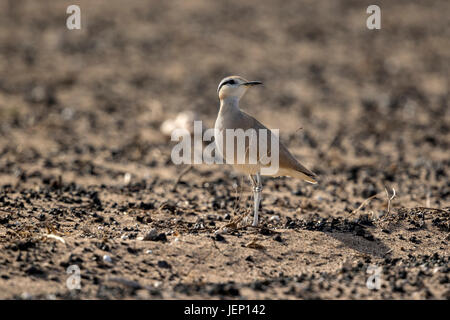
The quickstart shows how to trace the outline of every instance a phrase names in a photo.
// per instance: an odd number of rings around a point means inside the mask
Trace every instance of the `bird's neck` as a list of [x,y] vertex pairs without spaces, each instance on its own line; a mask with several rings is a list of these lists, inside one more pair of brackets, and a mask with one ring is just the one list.
[[239,98],[235,97],[228,97],[230,98],[222,99],[220,101],[220,107],[219,114],[223,114],[222,115],[232,112],[235,112],[240,110],[239,107]]

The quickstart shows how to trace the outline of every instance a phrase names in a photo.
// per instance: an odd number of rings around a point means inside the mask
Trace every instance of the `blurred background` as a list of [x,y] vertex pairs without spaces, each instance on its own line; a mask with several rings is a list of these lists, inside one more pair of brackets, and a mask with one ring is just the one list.
[[[376,1],[381,8],[381,30],[368,30],[366,9],[373,1],[323,1],[237,1],[178,0],[170,1],[98,0],[92,1],[0,0],[0,189],[5,193],[33,190],[50,194],[49,198],[33,205],[37,212],[46,213],[61,199],[52,192],[64,186],[68,192],[84,187],[99,194],[92,199],[100,201],[108,214],[114,215],[125,210],[120,205],[135,198],[160,204],[165,202],[182,203],[179,208],[200,214],[231,211],[236,191],[233,186],[242,182],[230,168],[201,166],[186,174],[178,192],[169,192],[182,169],[172,164],[170,157],[172,144],[159,128],[165,120],[176,118],[180,112],[195,111],[207,126],[213,126],[218,110],[217,85],[222,78],[232,75],[263,81],[265,86],[249,90],[240,107],[271,128],[279,128],[282,140],[302,163],[320,176],[320,184],[313,187],[289,178],[267,179],[263,206],[266,211],[290,217],[307,212],[324,216],[349,214],[366,199],[388,189],[396,188],[396,207],[449,207],[450,126],[449,87],[450,35],[450,2],[446,0],[420,1]],[[81,6],[81,30],[68,30],[66,9],[71,3]],[[385,211],[384,200],[375,200],[368,205],[376,214]],[[8,203],[29,208],[25,199]],[[122,198],[124,190],[136,193]]]
[[64,174],[64,178],[82,183],[113,182],[127,170],[138,180],[153,174],[153,169],[167,177],[173,175],[168,140],[159,130],[161,123],[183,111],[194,110],[208,126],[213,126],[218,109],[217,86],[222,77],[235,74],[265,82],[265,87],[251,90],[242,101],[242,108],[271,128],[281,128],[281,138],[306,165],[323,176],[342,173],[352,166],[367,166],[374,169],[369,178],[382,173],[381,180],[396,181],[385,169],[396,165],[398,170],[414,170],[407,175],[440,174],[448,168],[449,124],[449,1],[383,1],[379,3],[382,13],[382,30],[367,30],[366,25],[368,1],[283,1],[282,5],[276,1],[241,2],[237,1],[126,1],[79,1],[83,28],[71,31],[66,28],[66,9],[72,1],[4,1],[0,1],[0,162],[0,182],[15,183],[18,174],[25,176],[35,166]]

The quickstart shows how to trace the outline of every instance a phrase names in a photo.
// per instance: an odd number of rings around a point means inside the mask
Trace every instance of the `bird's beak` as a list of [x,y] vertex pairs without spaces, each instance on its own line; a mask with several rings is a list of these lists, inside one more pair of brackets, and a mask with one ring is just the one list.
[[261,85],[264,84],[260,81],[250,81],[242,83],[242,85],[249,86]]

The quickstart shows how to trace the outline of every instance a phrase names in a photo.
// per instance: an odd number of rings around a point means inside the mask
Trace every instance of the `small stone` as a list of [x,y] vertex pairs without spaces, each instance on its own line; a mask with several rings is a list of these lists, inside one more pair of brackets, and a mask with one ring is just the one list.
[[215,240],[221,242],[226,242],[226,239],[219,233],[215,235]]
[[283,242],[283,239],[282,238],[278,233],[273,239],[278,242]]
[[143,240],[150,241],[159,241],[166,242],[167,240],[166,234],[164,233],[160,233],[158,234],[157,230],[154,228],[153,228],[150,230],[144,235]]
[[155,208],[154,203],[150,202],[146,203],[147,202],[141,202],[139,206],[140,209],[147,210],[151,210]]
[[171,265],[167,262],[163,260],[162,261],[158,261],[157,266],[158,264],[158,267],[166,269],[170,269],[171,267]]
[[146,234],[145,233],[144,240],[149,241],[156,241],[156,240],[158,236],[157,230],[154,228],[150,229]]
[[278,222],[280,221],[280,217],[278,215],[274,215],[270,217],[269,220],[271,222],[279,223]]
[[440,272],[442,269],[441,267],[435,267],[433,270],[433,274]]
[[215,235],[222,234],[227,234],[228,232],[228,228],[224,227],[224,228],[216,230],[214,233]]
[[112,258],[108,255],[104,255],[103,257],[103,261],[106,263],[112,263]]
[[33,265],[27,269],[26,272],[29,275],[36,276],[40,277],[45,276],[45,272],[40,268],[36,266]]
[[164,233],[160,233],[157,237],[155,241],[159,241],[166,242],[167,240],[166,234]]
[[420,241],[416,236],[411,236],[409,240],[414,243],[416,244],[420,244],[421,243],[421,239]]
[[21,299],[26,300],[31,300],[33,298],[31,294],[27,292],[25,292],[21,294]]
[[125,173],[124,178],[123,176],[123,181],[125,185],[128,185],[130,183],[131,179],[131,174],[129,173]]

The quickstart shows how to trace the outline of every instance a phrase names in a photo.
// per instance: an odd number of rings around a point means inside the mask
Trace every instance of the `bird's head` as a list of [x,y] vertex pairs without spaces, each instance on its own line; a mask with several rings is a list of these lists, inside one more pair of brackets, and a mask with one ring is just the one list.
[[220,100],[224,100],[230,98],[234,98],[238,100],[243,96],[249,87],[263,84],[259,81],[249,81],[241,77],[237,76],[230,76],[223,79],[220,83],[217,90],[218,95]]

